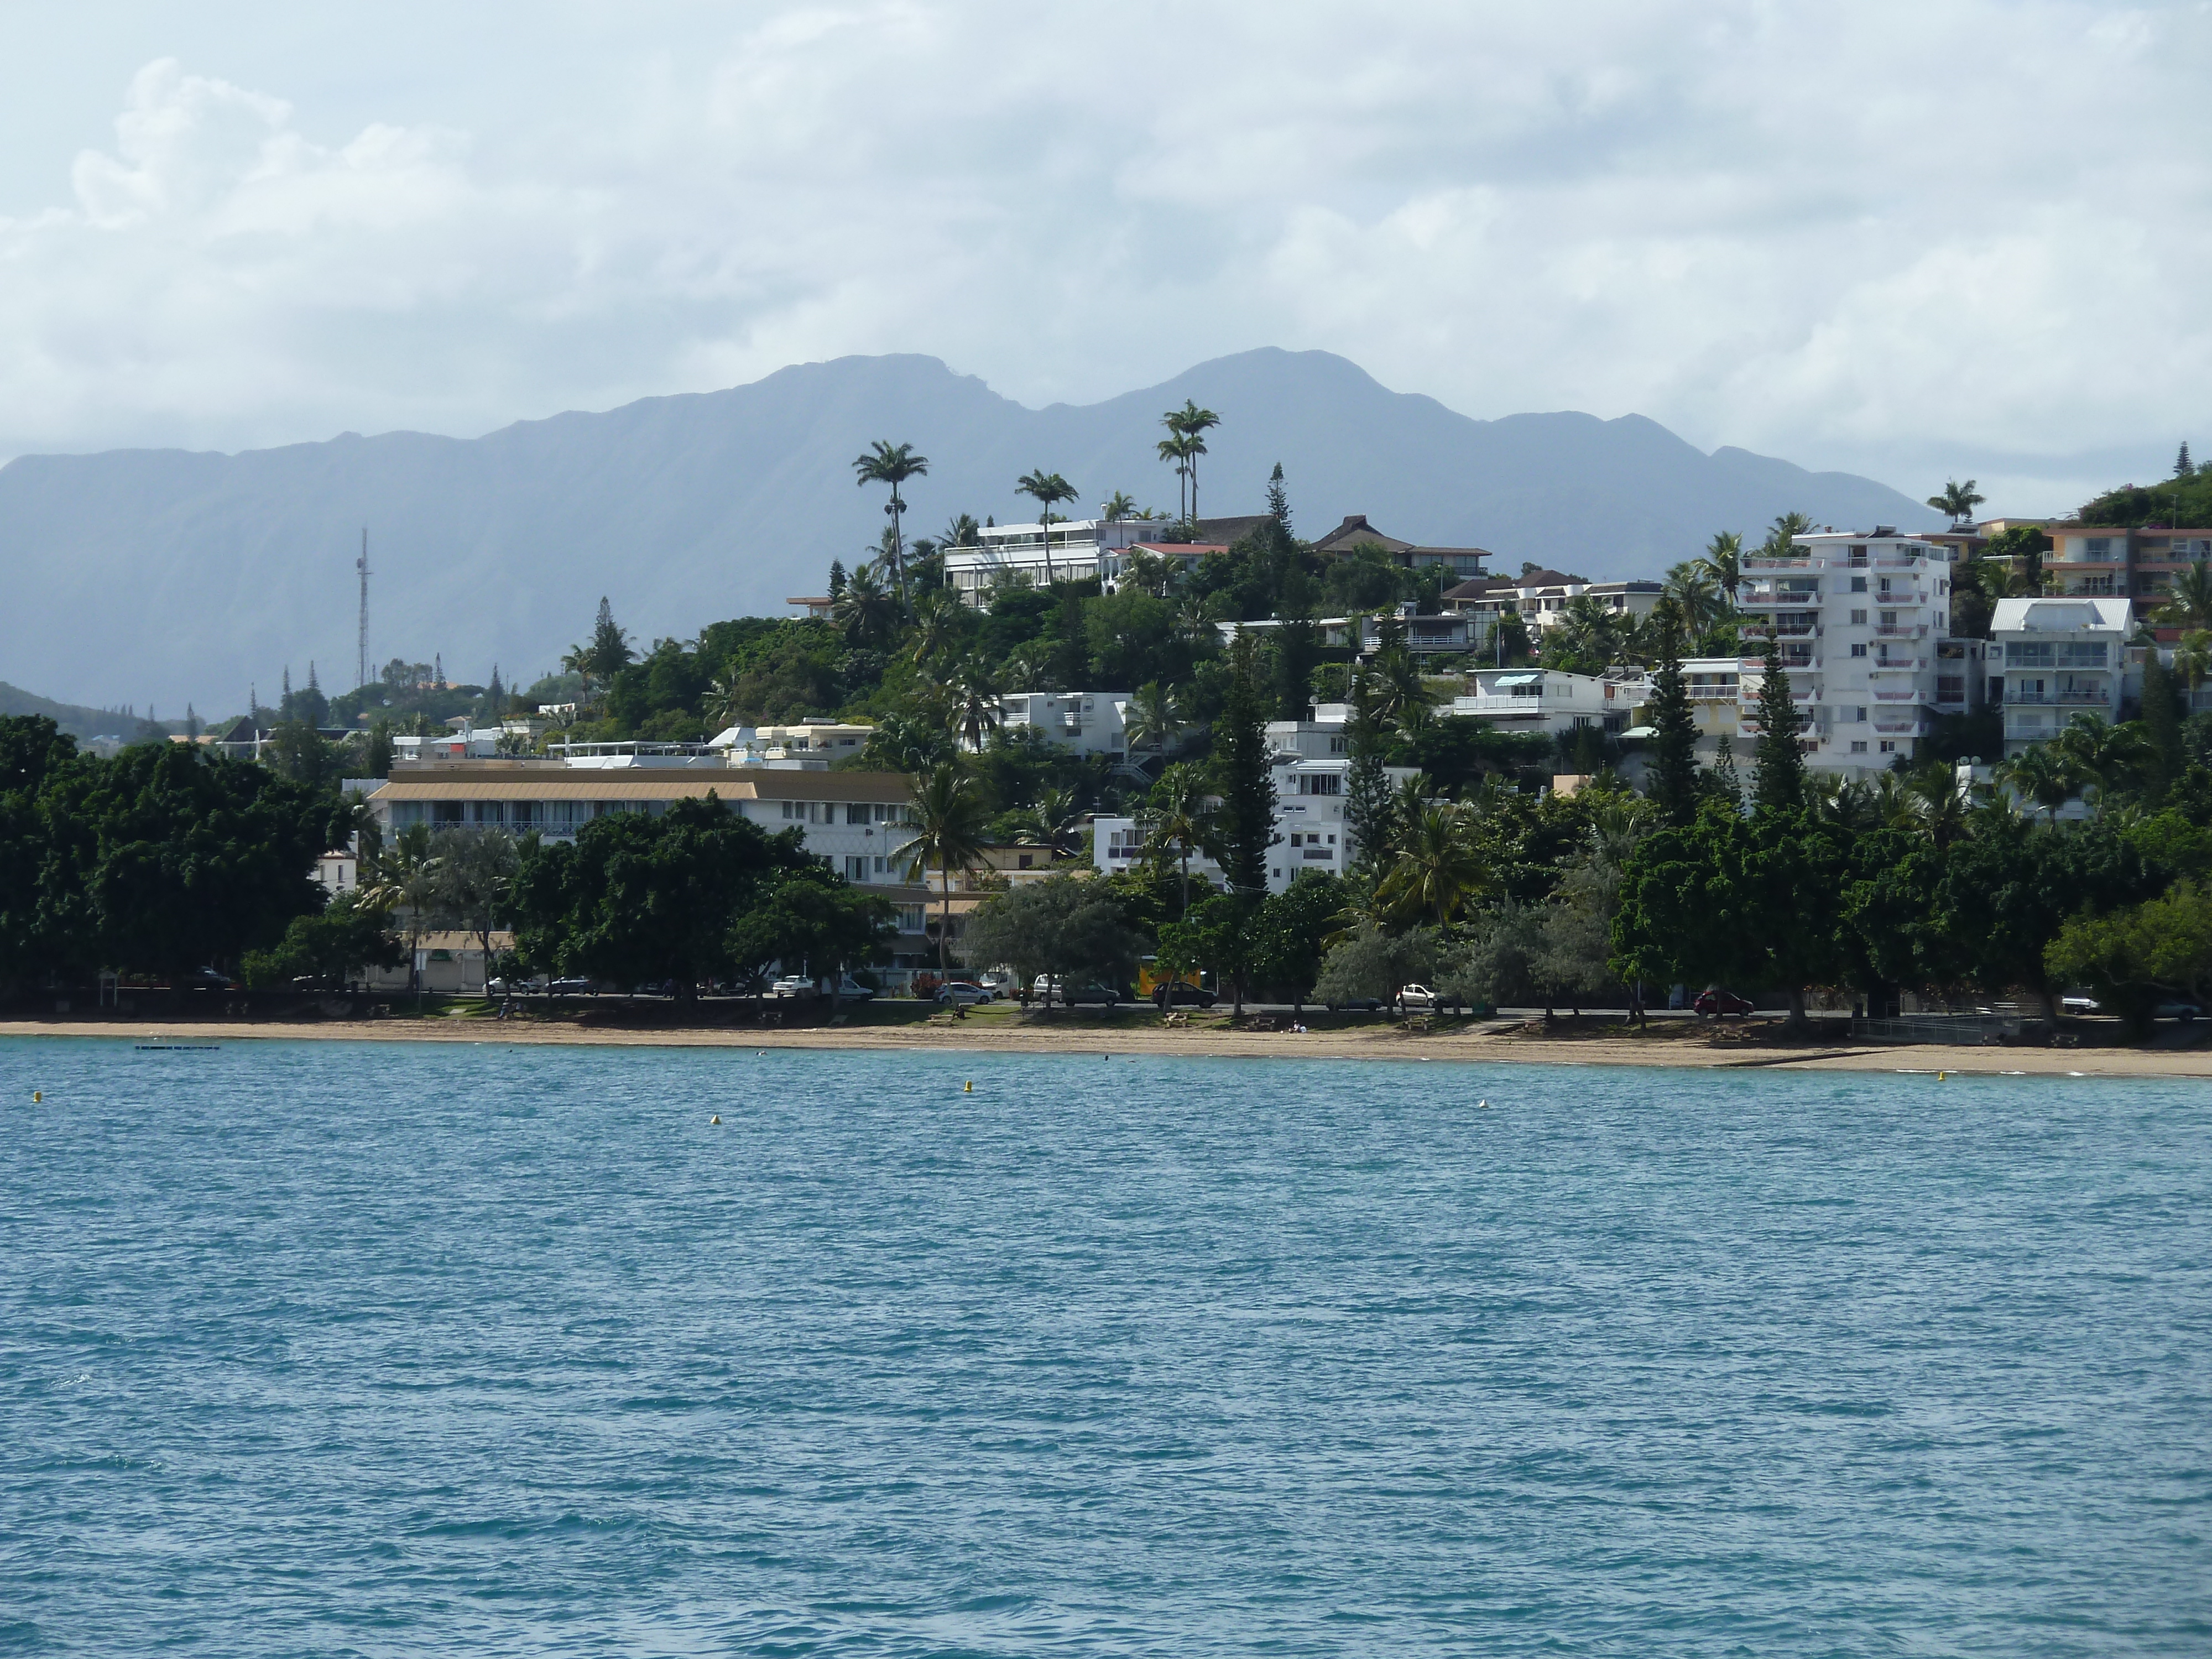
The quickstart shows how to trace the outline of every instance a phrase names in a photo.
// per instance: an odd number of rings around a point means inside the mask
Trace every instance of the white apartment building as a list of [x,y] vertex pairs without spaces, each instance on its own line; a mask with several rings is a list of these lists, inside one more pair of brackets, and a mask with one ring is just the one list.
[[1950,562],[1947,549],[1880,526],[1872,534],[1825,532],[1799,537],[1786,557],[1745,557],[1736,600],[1747,615],[1740,678],[1740,730],[1756,735],[1756,700],[1763,677],[1763,634],[1771,630],[1778,641],[1802,721],[1801,736],[1809,766],[1854,775],[1872,774],[1912,753],[1915,741],[1931,733],[1938,714],[1962,714],[1980,704],[1983,642],[1949,639]]
[[1632,626],[1649,617],[1664,592],[1659,582],[1641,580],[1601,582],[1583,581],[1553,570],[1535,570],[1517,577],[1492,577],[1462,583],[1443,595],[1444,608],[1469,617],[1476,643],[1487,639],[1504,612],[1516,612],[1530,629],[1540,631],[1565,622],[1571,600],[1587,596]]
[[1026,731],[1038,732],[1059,746],[1083,755],[1104,754],[1118,760],[1126,757],[1127,748],[1126,722],[1132,694],[1126,691],[1085,691],[1082,692],[1022,692],[1009,694],[1000,700],[1000,727],[1009,734]]
[[2027,597],[1999,599],[1992,614],[1992,692],[2002,704],[2005,753],[2008,757],[2058,733],[2075,713],[2090,712],[2117,722],[2126,695],[2131,606],[2127,597]]
[[1601,733],[1618,734],[1628,728],[1633,708],[1642,701],[1640,674],[1615,671],[1601,677],[1533,668],[1476,671],[1469,676],[1475,690],[1455,698],[1448,711],[1451,715],[1480,717],[1501,731],[1558,737],[1584,727],[1595,727]]
[[726,755],[730,765],[758,765],[792,769],[825,769],[835,760],[854,757],[864,750],[873,732],[872,726],[811,717],[795,723],[729,727],[709,740],[707,749]]
[[1108,585],[1118,580],[1125,553],[1139,544],[1156,540],[1170,525],[1166,520],[1099,519],[988,526],[980,531],[977,545],[948,549],[943,556],[946,581],[965,605],[979,609],[988,605],[994,589],[1008,583],[1042,587],[1052,580],[1097,580]]
[[[1356,855],[1357,847],[1344,817],[1351,765],[1346,730],[1349,710],[1343,704],[1322,704],[1312,720],[1270,722],[1266,728],[1273,758],[1276,793],[1275,841],[1269,849],[1267,886],[1271,894],[1285,891],[1303,869],[1342,876]],[[1103,874],[1127,869],[1143,855],[1143,835],[1133,817],[1100,817],[1094,821],[1093,863]],[[1194,854],[1189,869],[1219,885],[1225,880],[1219,867],[1209,856]],[[1413,768],[1385,768],[1393,787],[1415,774]]]

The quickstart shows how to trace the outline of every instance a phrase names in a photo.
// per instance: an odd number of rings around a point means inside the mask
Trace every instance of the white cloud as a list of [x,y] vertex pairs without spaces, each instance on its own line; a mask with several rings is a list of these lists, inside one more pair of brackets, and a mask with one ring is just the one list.
[[[2164,450],[2205,415],[2212,325],[2198,274],[2212,264],[2212,17],[2198,4],[2124,8],[2072,0],[1876,0],[1846,9],[1729,3],[1397,6],[925,3],[709,6],[487,8],[432,68],[419,50],[428,10],[410,0],[381,25],[309,23],[252,76],[226,75],[243,50],[216,6],[180,61],[151,61],[131,80],[111,143],[82,154],[43,206],[0,222],[0,370],[12,391],[0,451],[149,441],[237,446],[401,425],[476,432],[514,417],[747,379],[798,358],[893,349],[933,351],[1026,401],[1099,397],[1255,343],[1327,348],[1477,416],[1559,406],[1651,415],[1692,438],[1873,471],[1907,487],[1952,467],[2003,476],[2018,492],[2075,490],[2085,453]],[[363,112],[335,129],[326,105]]]

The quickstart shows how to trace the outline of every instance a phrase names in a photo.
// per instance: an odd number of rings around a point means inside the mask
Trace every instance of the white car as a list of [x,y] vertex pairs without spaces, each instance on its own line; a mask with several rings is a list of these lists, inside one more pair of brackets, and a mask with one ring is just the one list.
[[1401,988],[1397,996],[1401,1007],[1409,1012],[1416,1010],[1432,1012],[1443,1007],[1444,1000],[1438,993],[1418,983]]
[[935,1000],[940,1004],[950,1006],[970,1006],[994,1001],[996,994],[988,988],[964,981],[952,981],[945,984],[937,992]]
[[779,1000],[811,999],[817,994],[815,981],[805,975],[789,975],[775,981],[769,988],[769,994],[771,999]]

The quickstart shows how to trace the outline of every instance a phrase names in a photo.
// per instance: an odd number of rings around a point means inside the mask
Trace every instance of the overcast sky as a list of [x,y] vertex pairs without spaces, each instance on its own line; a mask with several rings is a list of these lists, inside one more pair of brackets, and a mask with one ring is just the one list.
[[0,453],[149,444],[231,449],[407,427],[468,436],[523,417],[750,380],[791,362],[893,350],[931,353],[1026,404],[1096,400],[1246,347],[1325,348],[1474,416],[1559,408],[1652,416],[1704,447],[1731,443],[1929,493],[1950,472],[1979,477],[1996,511],[2062,511],[2101,484],[2163,473],[2181,437],[2212,453],[2212,6],[1861,0],[1850,3],[1249,4],[1060,3],[708,4],[676,0],[385,1],[376,7],[94,3],[0,7]]

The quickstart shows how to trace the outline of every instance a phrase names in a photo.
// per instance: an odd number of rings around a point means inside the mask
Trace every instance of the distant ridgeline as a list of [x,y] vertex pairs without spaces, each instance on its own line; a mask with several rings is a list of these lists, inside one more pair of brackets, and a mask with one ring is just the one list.
[[42,697],[0,681],[0,716],[42,715],[53,720],[61,731],[82,740],[111,735],[131,740],[165,737],[175,726],[141,717],[131,709],[106,710],[59,702]]

